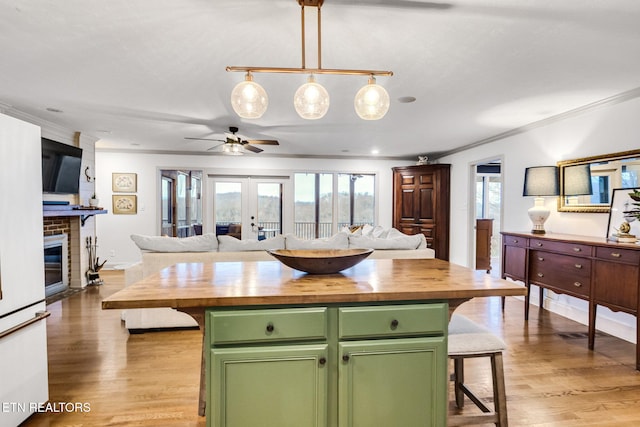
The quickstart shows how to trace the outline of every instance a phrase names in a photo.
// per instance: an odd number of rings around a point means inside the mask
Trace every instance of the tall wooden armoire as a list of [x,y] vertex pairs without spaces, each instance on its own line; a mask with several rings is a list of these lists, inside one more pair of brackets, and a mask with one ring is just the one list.
[[428,247],[435,249],[435,257],[444,260],[449,260],[450,187],[450,164],[431,164],[429,165],[422,165],[398,167],[393,167],[393,227],[406,234],[416,234],[421,233],[425,235]]

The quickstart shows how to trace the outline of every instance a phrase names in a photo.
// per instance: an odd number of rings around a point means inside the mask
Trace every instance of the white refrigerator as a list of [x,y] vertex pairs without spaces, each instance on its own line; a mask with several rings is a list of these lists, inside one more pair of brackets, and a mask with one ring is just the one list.
[[0,427],[16,427],[48,400],[48,369],[47,365],[46,306],[45,302],[41,164],[41,140],[39,127],[0,113]]

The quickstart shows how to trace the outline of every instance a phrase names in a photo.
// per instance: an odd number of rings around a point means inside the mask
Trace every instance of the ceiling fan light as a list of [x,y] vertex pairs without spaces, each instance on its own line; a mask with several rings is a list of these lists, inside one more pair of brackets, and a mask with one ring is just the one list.
[[222,153],[226,155],[236,155],[236,156],[244,154],[241,145],[237,143],[227,143],[222,146]]
[[231,94],[231,103],[236,114],[242,118],[253,119],[260,118],[265,112],[268,106],[268,96],[263,87],[253,81],[252,73],[247,73],[245,77],[245,81],[241,82],[234,87]]
[[370,76],[368,83],[358,91],[355,97],[354,104],[355,110],[359,117],[365,120],[378,120],[385,116],[389,109],[390,103],[390,99],[386,90],[381,86],[375,83],[375,78]]
[[309,75],[308,82],[299,87],[294,96],[294,107],[299,116],[305,119],[314,120],[322,118],[328,111],[330,103],[329,94],[323,86],[315,82],[314,75]]

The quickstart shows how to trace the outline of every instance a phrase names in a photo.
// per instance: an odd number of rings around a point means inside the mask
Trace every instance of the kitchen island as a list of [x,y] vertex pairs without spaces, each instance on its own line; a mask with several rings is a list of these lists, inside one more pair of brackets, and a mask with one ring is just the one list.
[[367,260],[338,274],[310,275],[288,268],[277,261],[200,263],[177,264],[124,289],[105,299],[101,305],[106,309],[170,307],[192,315],[203,331],[203,360],[199,411],[203,416],[206,400],[208,425],[215,426],[252,425],[259,419],[261,425],[329,426],[367,425],[367,419],[375,419],[374,425],[386,425],[384,419],[393,420],[390,425],[445,425],[447,406],[447,320],[457,306],[473,297],[525,295],[525,287],[437,259],[397,259],[393,260]]

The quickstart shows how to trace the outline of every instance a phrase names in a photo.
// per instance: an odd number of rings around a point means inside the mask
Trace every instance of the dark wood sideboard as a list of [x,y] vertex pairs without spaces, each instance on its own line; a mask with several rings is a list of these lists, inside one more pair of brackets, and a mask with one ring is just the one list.
[[[575,235],[548,233],[544,235],[536,235],[525,232],[502,232],[502,277],[524,282],[527,288],[524,317],[528,321],[530,289],[531,284],[539,286],[542,305],[542,289],[547,289],[588,301],[589,305],[588,346],[592,351],[595,343],[596,310],[598,305],[604,306],[614,311],[620,311],[636,316],[636,342],[640,344],[640,323],[637,318],[640,307],[640,245],[607,241],[606,239]],[[636,344],[636,369],[640,371],[640,346]]]

